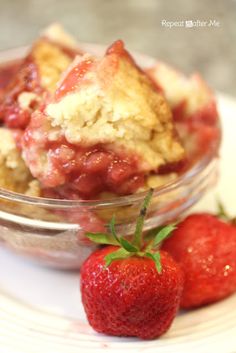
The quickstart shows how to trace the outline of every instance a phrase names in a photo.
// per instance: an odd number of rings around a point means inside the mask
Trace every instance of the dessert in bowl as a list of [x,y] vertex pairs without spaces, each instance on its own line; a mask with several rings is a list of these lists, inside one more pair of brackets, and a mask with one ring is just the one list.
[[1,161],[1,189],[0,238],[4,245],[43,263],[61,268],[78,268],[95,245],[83,236],[86,231],[104,231],[111,216],[115,213],[119,230],[126,229],[126,234],[133,231],[136,217],[146,191],[151,187],[155,189],[154,196],[145,225],[146,230],[175,219],[197,201],[215,181],[220,132],[217,110],[213,94],[198,74],[188,78],[162,63],[155,62],[144,56],[137,56],[137,62],[125,48],[122,41],[115,42],[105,51],[103,47],[80,45],[57,26],[53,26],[42,35],[28,51],[27,55],[12,64],[2,62],[0,115],[2,122],[0,133],[4,142],[0,147]]

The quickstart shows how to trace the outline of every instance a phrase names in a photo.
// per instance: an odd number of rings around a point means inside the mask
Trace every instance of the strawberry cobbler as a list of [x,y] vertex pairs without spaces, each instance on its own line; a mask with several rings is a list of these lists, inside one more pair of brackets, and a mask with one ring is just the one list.
[[[218,117],[215,100],[212,93],[198,74],[187,78],[165,64],[159,62],[153,67],[146,69],[140,68],[131,55],[125,48],[122,41],[116,41],[106,51],[102,58],[80,50],[75,40],[62,30],[58,25],[54,25],[44,32],[21,62],[12,64],[12,71],[10,66],[0,69],[0,117],[2,121],[2,130],[6,136],[12,136],[11,141],[19,157],[19,166],[15,164],[14,175],[21,174],[22,166],[25,168],[27,177],[22,179],[22,186],[2,182],[1,186],[17,192],[27,192],[29,180],[37,183],[38,196],[65,199],[94,199],[133,194],[151,187],[157,187],[175,179],[185,171],[203,155],[219,138]],[[2,170],[8,168],[3,157]]]

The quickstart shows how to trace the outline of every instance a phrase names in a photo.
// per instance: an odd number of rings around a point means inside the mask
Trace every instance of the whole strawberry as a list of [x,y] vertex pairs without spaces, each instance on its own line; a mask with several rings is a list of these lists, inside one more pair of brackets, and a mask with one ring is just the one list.
[[97,332],[118,336],[136,336],[145,339],[150,339],[158,337],[167,331],[176,315],[180,302],[183,285],[183,276],[179,266],[166,252],[156,250],[161,241],[174,229],[171,225],[160,230],[154,239],[143,250],[141,239],[143,220],[151,195],[151,191],[145,201],[138,220],[135,234],[132,243],[122,237],[117,237],[114,225],[114,217],[111,222],[110,227],[112,231],[113,237],[105,234],[88,234],[89,238],[101,243],[115,244],[96,251],[86,260],[81,269],[81,286],[82,300],[89,323]]
[[181,303],[181,307],[186,309],[197,307],[215,302],[228,296],[232,293],[236,291],[236,227],[210,214],[203,213],[201,214],[194,214],[189,216],[179,224],[177,229],[174,230],[173,236],[165,241],[162,249],[170,253],[181,266],[185,275],[185,280],[183,293]]

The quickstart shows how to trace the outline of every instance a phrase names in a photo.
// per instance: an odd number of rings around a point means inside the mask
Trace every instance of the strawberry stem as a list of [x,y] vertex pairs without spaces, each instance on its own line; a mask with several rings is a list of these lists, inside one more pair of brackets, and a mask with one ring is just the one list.
[[[115,216],[113,216],[109,224],[110,234],[102,233],[86,233],[86,236],[91,240],[99,244],[108,244],[117,246],[117,250],[105,256],[105,267],[109,266],[114,260],[124,259],[128,258],[132,256],[145,257],[152,259],[155,263],[156,268],[159,274],[161,271],[161,255],[157,249],[161,242],[168,237],[176,227],[175,224],[171,224],[164,226],[159,227],[152,232],[152,239],[150,239],[149,244],[143,244],[143,231],[144,222],[148,207],[151,201],[154,189],[150,189],[146,196],[144,200],[137,220],[136,227],[134,235],[132,242],[120,235],[116,234],[115,223]],[[143,249],[143,245],[145,246]]]
[[109,224],[109,228],[112,235],[119,245],[119,239],[115,229],[115,215],[113,215],[111,220]]
[[132,244],[139,250],[141,249],[142,237],[144,222],[147,211],[147,209],[150,203],[153,193],[154,190],[152,189],[151,188],[145,198],[142,206],[137,220],[136,227]]

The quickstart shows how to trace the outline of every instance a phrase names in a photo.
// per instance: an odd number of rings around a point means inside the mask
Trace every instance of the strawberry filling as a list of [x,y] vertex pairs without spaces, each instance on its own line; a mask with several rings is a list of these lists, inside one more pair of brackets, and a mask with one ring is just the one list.
[[54,192],[60,197],[64,198],[75,199],[79,197],[87,199],[95,198],[99,193],[108,191],[118,194],[129,194],[134,192],[144,184],[144,175],[139,173],[137,159],[133,157],[117,154],[101,145],[97,145],[89,148],[85,148],[81,146],[74,146],[64,141],[63,143],[49,143],[47,151],[50,168],[53,172],[43,177],[42,183],[45,187],[54,188]]
[[[30,119],[31,113],[28,109],[24,110],[19,106],[18,99],[19,95],[23,92],[32,92],[43,95],[43,90],[41,86],[38,72],[37,68],[32,59],[28,56],[27,60],[20,69],[14,79],[7,88],[7,91],[3,93],[5,93],[0,105],[0,117],[5,123],[9,128],[17,128],[24,129],[28,124]],[[11,78],[14,73],[14,65],[12,71],[9,68],[9,73],[8,73]],[[10,79],[7,80],[5,75],[4,81],[10,81]],[[36,102],[31,102],[32,105],[36,104]]]
[[20,67],[21,62],[20,60],[16,60],[16,61],[5,64],[4,65],[0,67],[0,89],[4,89],[8,84],[12,78],[18,71]]
[[172,109],[173,117],[174,121],[178,122],[182,122],[186,119],[188,119],[196,123],[201,123],[205,125],[210,125],[212,126],[217,124],[218,122],[218,114],[216,104],[217,103],[213,100],[209,101],[206,105],[199,109],[195,112],[189,116],[186,113],[186,108],[187,102],[183,100],[178,104],[174,107]]
[[55,95],[56,100],[59,100],[68,93],[75,91],[76,87],[78,87],[81,82],[83,79],[86,72],[92,67],[93,63],[93,61],[89,59],[85,61],[85,60],[80,63],[73,68],[62,82],[56,92]]
[[[144,175],[139,168],[139,161],[137,156],[126,153],[122,151],[117,153],[108,148],[109,146],[99,144],[88,147],[77,145],[73,145],[67,142],[63,135],[58,137],[56,141],[50,141],[43,114],[33,117],[23,137],[22,142],[29,155],[26,154],[26,159],[30,158],[31,170],[34,176],[38,178],[45,189],[44,193],[49,197],[56,197],[72,199],[78,199],[78,197],[88,199],[92,199],[102,192],[111,192],[120,195],[131,194],[144,184]],[[39,156],[46,153],[46,166],[38,165]]]

